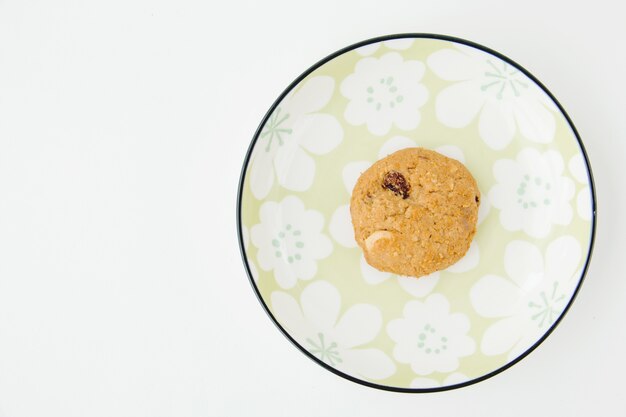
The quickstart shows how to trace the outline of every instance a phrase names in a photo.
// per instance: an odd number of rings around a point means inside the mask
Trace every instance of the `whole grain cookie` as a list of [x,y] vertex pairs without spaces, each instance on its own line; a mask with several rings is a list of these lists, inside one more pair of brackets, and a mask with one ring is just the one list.
[[462,163],[433,151],[422,148],[408,148],[396,152],[376,162],[359,177],[352,194],[350,208],[356,241],[363,251],[367,262],[379,270],[397,274],[418,277],[447,268],[465,255],[475,234],[480,195],[475,179]]

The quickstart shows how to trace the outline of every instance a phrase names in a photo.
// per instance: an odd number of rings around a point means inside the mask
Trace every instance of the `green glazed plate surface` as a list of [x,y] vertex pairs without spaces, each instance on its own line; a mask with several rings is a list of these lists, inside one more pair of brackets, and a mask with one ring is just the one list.
[[[300,349],[327,369],[354,381],[380,388],[404,391],[430,391],[459,387],[494,374],[523,357],[547,336],[568,308],[581,284],[591,251],[595,221],[595,200],[589,165],[581,143],[571,122],[549,93],[525,70],[501,55],[469,42],[435,35],[399,35],[367,41],[337,53],[315,65],[286,90],[270,110],[256,133],[243,169],[238,205],[242,251],[254,288],[270,316]],[[417,279],[380,272],[367,265],[353,238],[349,209],[351,191],[359,175],[375,161],[401,148],[421,145],[462,161],[475,176],[482,194],[477,233],[467,255],[449,269]]]

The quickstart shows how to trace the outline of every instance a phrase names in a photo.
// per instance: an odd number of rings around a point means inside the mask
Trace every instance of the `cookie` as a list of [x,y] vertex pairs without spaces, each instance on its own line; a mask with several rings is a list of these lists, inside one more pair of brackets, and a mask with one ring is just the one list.
[[397,274],[418,277],[446,268],[461,259],[466,253],[475,234],[480,197],[476,181],[464,165],[458,161],[424,148],[408,148],[396,152],[376,162],[360,176],[353,190],[350,205],[350,209],[356,241],[363,251],[366,261],[376,269]]

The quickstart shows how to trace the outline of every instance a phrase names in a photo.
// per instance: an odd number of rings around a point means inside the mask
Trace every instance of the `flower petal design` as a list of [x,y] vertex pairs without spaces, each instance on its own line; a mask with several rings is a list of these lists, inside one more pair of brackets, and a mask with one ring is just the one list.
[[425,296],[432,292],[439,280],[440,274],[439,272],[434,272],[430,274],[419,278],[402,276],[397,276],[398,282],[401,288],[414,297],[420,298]]
[[[284,198],[279,205],[272,202],[268,202],[261,207],[261,222],[269,226],[280,225],[283,223],[294,223],[301,219],[302,213],[306,211],[305,205],[301,199],[292,195]],[[308,229],[318,231],[323,227],[324,219],[320,212],[310,211],[308,220],[304,226]],[[273,223],[269,221],[270,215],[274,219]]]
[[[327,236],[320,233],[316,234],[312,230],[309,234],[314,235],[309,239],[310,243],[310,247],[308,249],[307,253],[311,255],[315,259],[323,259],[328,257],[332,252],[333,248],[332,244],[330,240]],[[307,216],[311,219],[315,219],[317,212],[312,212],[313,216]],[[318,231],[322,228],[314,230]]]
[[262,151],[255,151],[251,165],[249,178],[250,184],[250,188],[254,197],[258,199],[263,199],[268,195],[274,183],[274,177],[272,159],[273,155],[268,155]]
[[396,372],[396,365],[381,349],[362,347],[376,338],[382,326],[382,316],[378,308],[368,304],[357,304],[352,306],[339,318],[341,307],[341,300],[338,290],[327,281],[316,281],[306,286],[300,295],[300,304],[289,294],[279,291],[274,291],[271,296],[272,310],[277,319],[294,337],[296,341],[313,355],[331,366],[336,367],[351,375],[373,380],[388,378]]
[[511,194],[509,190],[508,184],[495,184],[488,193],[490,203],[497,208],[501,208],[500,215],[500,222],[504,229],[510,231],[514,231],[522,229],[523,225],[523,214],[520,207],[510,204],[511,198],[510,200]]
[[361,47],[354,50],[360,55],[365,56],[370,55],[378,51],[381,45],[388,49],[397,50],[405,50],[409,48],[413,43],[415,39],[409,38],[400,38],[396,39],[392,39],[387,41],[372,43]]
[[302,292],[300,299],[303,313],[306,318],[317,328],[326,331],[333,328],[337,320],[339,313],[341,304],[341,300],[339,292],[334,286],[326,281],[317,281],[308,285]]
[[309,113],[316,112],[322,109],[330,100],[334,91],[335,80],[329,76],[314,76],[303,82],[292,94],[289,98],[289,110],[293,118],[297,118],[302,115]]
[[251,229],[251,242],[258,248],[257,259],[260,268],[265,271],[274,271],[275,279],[282,288],[291,288],[296,285],[298,280],[311,280],[317,272],[317,261],[329,256],[332,251],[332,244],[329,238],[321,232],[324,225],[324,218],[321,213],[314,210],[307,210],[301,200],[294,196],[287,196],[279,203],[269,201],[263,204],[259,211],[260,223],[255,225]]
[[331,151],[339,145],[343,139],[343,130],[340,124],[335,117],[327,114],[315,113],[302,116],[295,121],[293,126],[294,134],[294,139],[305,149],[309,152],[318,155],[326,154]]
[[420,124],[421,116],[420,108],[425,104],[428,92],[424,86],[420,85],[415,88],[414,95],[423,98],[409,105],[409,103],[403,106],[397,106],[403,111],[398,111],[394,120],[396,125],[399,129],[407,131],[415,129]]
[[274,163],[277,179],[281,186],[293,191],[305,191],[312,185],[316,169],[314,160],[308,155],[298,146],[284,146],[276,155],[274,159]]
[[493,275],[484,276],[471,288],[470,297],[473,306],[479,315],[490,318],[501,318],[486,329],[481,344],[481,351],[487,355],[499,355],[505,353],[510,360],[515,358],[536,343],[539,339],[558,318],[571,298],[577,283],[581,273],[579,265],[582,252],[579,242],[572,236],[564,235],[550,242],[545,251],[545,262],[538,247],[526,241],[512,241],[505,249],[505,269],[512,281]]
[[[295,262],[291,264],[283,261],[280,265],[280,267],[276,269],[275,274],[282,274],[282,280],[277,275],[276,278],[282,288],[291,288],[300,280],[308,281],[314,278],[318,270],[316,261],[310,257],[305,257],[299,262]],[[330,253],[329,249],[326,253],[326,249],[331,246],[324,246],[322,254],[319,258],[324,258]],[[323,243],[327,243],[325,239]]]
[[500,222],[505,229],[512,231],[522,230],[527,234],[536,238],[544,238],[550,233],[553,224],[562,225],[568,225],[572,220],[572,209],[570,203],[574,193],[574,186],[572,180],[561,175],[563,170],[563,161],[561,156],[558,152],[551,150],[541,153],[533,148],[524,148],[517,155],[516,160],[497,160],[492,169],[497,182],[488,193],[489,200],[493,206],[500,210]]
[[404,136],[394,136],[385,142],[381,147],[378,154],[378,158],[381,159],[395,152],[400,150],[417,146],[417,144],[411,139]]
[[457,160],[465,165],[465,157],[462,150],[458,147],[453,145],[445,145],[443,146],[438,146],[435,150],[441,154],[453,159]]
[[588,221],[592,219],[593,211],[593,203],[589,185],[590,181],[587,166],[582,153],[578,153],[570,159],[568,166],[571,173],[577,182],[586,185],[586,186],[577,193],[576,198],[577,214],[584,220]]
[[272,312],[282,326],[289,331],[296,340],[301,341],[309,334],[313,331],[303,316],[300,307],[295,299],[287,293],[280,291],[274,291],[271,295],[271,300]]
[[351,220],[349,205],[342,205],[336,209],[331,218],[329,229],[331,236],[341,245],[348,248],[358,247],[354,237],[354,232]]
[[344,117],[347,122],[355,126],[366,125],[370,133],[377,136],[382,136],[388,133],[393,125],[403,130],[410,130],[416,128],[421,119],[420,109],[428,99],[428,90],[420,83],[426,68],[422,62],[414,60],[404,60],[398,52],[388,52],[379,58],[369,57],[359,60],[355,66],[355,71],[343,80],[340,87],[341,94],[349,100],[344,113]]
[[390,273],[377,270],[368,264],[363,256],[361,254],[360,261],[360,269],[365,282],[371,285],[377,285],[393,277],[397,280],[399,286],[405,291],[415,297],[423,297],[429,294],[434,288],[439,280],[440,274],[438,271],[426,276],[418,278],[413,277],[399,276]]
[[495,150],[504,149],[512,140],[517,130],[526,138],[537,143],[549,143],[554,139],[556,127],[553,111],[559,111],[547,94],[521,71],[508,63],[479,49],[463,45],[455,45],[455,48],[447,48],[432,53],[427,60],[428,65],[439,78],[455,82],[441,91],[436,98],[436,115],[440,122],[447,126],[460,128],[470,125],[479,113],[479,135],[488,146]]
[[459,384],[468,381],[469,379],[466,375],[458,372],[456,372],[449,375],[449,376],[444,379],[444,383],[443,385],[447,386]]
[[592,207],[592,198],[589,186],[585,188],[578,192],[576,199],[577,207],[577,212],[579,216],[583,219],[588,221],[592,219],[593,212]]
[[[320,361],[353,377],[397,387],[429,388],[460,384],[506,364],[538,341],[560,316],[580,281],[593,207],[586,161],[558,107],[535,83],[509,63],[470,47],[456,47],[449,41],[437,46],[429,39],[429,48],[423,50],[415,44],[405,53],[389,52],[404,47],[401,42],[377,43],[346,54],[347,61],[309,74],[277,105],[260,130],[249,161],[242,202],[252,203],[241,210],[242,240],[252,282],[257,280],[271,312],[299,345]],[[418,279],[378,271],[366,263],[354,238],[349,202],[356,181],[375,161],[403,148],[423,146],[465,163],[480,183],[482,200],[479,209],[477,234],[465,256],[447,269]],[[311,194],[338,174],[342,178],[322,201]],[[469,276],[465,291],[442,282],[456,274]],[[473,368],[473,359],[481,359],[486,367]],[[498,240],[486,237],[496,229],[500,231]],[[455,138],[458,129],[464,129],[463,137]],[[390,299],[400,303],[387,309]],[[424,73],[424,62],[433,73]]]
[[[381,61],[386,65],[384,69],[391,68],[396,69],[397,73],[404,78],[418,82],[424,75],[426,68],[424,64],[420,61],[414,60],[404,60],[401,54],[393,52],[385,54],[381,57]],[[416,83],[412,83],[407,88],[414,90],[418,90],[425,88],[422,84]],[[426,97],[421,95],[420,99],[425,101]]]
[[368,304],[355,304],[346,311],[337,324],[334,333],[334,337],[341,346],[347,348],[351,348],[371,342],[379,332],[382,325],[382,316],[378,308]]
[[505,279],[495,275],[486,275],[479,280],[472,288],[470,292],[470,297],[473,307],[481,316],[489,318],[497,318],[510,316],[516,312],[519,307],[519,301],[522,294],[521,289]]
[[392,274],[390,273],[380,271],[374,268],[367,263],[363,255],[361,255],[360,260],[360,267],[362,275],[366,283],[373,285],[379,284],[391,278]]
[[509,352],[507,356],[507,360],[511,361],[515,359],[521,355],[533,345],[537,342],[544,333],[543,329],[535,328],[537,329],[530,330],[523,332],[521,337]]
[[[305,270],[306,277],[298,277],[294,274],[289,266],[286,262],[282,261],[278,261],[273,265],[274,275],[276,281],[281,288],[288,289],[292,288],[297,284],[298,278],[306,280],[311,279],[310,273],[312,272],[315,273],[315,270],[310,272],[309,265]],[[259,254],[257,259],[261,260],[261,254],[265,254],[267,251],[259,251],[258,254]]]
[[504,258],[504,265],[507,273],[517,286],[527,292],[532,290],[536,285],[542,281],[544,272],[543,258],[538,248],[534,245],[525,241],[516,240],[511,242],[506,246]]
[[415,40],[414,38],[396,38],[398,39],[393,39],[381,42],[383,46],[389,49],[398,50],[405,50],[411,47]]
[[565,226],[571,223],[573,215],[573,211],[570,202],[574,195],[575,188],[572,180],[566,177],[561,177],[559,183],[560,192],[556,200],[555,211],[554,209],[552,223]]
[[524,324],[519,316],[512,316],[500,320],[489,327],[486,331],[481,342],[481,351],[487,355],[497,355],[502,354],[510,350],[519,340],[521,335],[519,330],[524,328]]
[[471,355],[475,350],[475,343],[473,339],[466,335],[470,328],[469,319],[465,315],[458,313],[449,313],[449,301],[441,294],[432,294],[423,303],[416,300],[410,301],[404,305],[402,318],[391,320],[387,326],[387,333],[395,343],[393,354],[397,362],[409,364],[414,372],[419,375],[428,375],[434,372],[453,372],[459,367],[459,358]]
[[568,166],[569,170],[574,177],[576,181],[582,184],[587,184],[589,183],[587,167],[586,163],[583,157],[582,153],[578,153],[569,160]]
[[509,105],[500,103],[495,99],[488,99],[485,103],[479,119],[479,132],[481,137],[489,147],[495,150],[500,150],[505,148],[511,141],[516,131],[515,121],[512,110]]
[[461,128],[469,125],[475,118],[485,102],[485,97],[480,92],[479,88],[474,81],[469,80],[457,83],[445,88],[436,98],[436,115],[440,122],[446,126],[456,128]]
[[[261,223],[253,226],[251,229],[251,240],[256,247],[260,247],[265,244],[266,238],[271,231],[276,228],[275,225],[276,220],[274,214],[279,204],[272,202],[268,202],[263,205],[260,210]],[[257,255],[257,259],[262,270],[272,270],[274,260],[267,251],[260,251]]]
[[[346,119],[350,122],[355,125],[359,125],[365,123],[369,131],[374,135],[378,136],[382,136],[388,133],[392,126],[393,122],[390,117],[368,117],[361,122],[353,123],[352,120],[357,121],[362,119],[358,116],[353,119],[351,120],[348,118],[348,114],[346,111]],[[354,108],[350,102],[349,108]],[[365,110],[369,113],[369,109]]]
[[396,371],[396,367],[393,361],[384,353],[380,349],[369,348],[367,349],[353,349],[343,353],[343,363],[341,367],[349,370],[368,379],[375,380],[379,380],[387,378],[393,375]]
[[522,98],[515,101],[515,110],[514,115],[521,134],[526,138],[537,143],[550,143],[554,138],[556,127],[556,123],[552,113],[539,101],[535,99],[526,99]]
[[370,55],[377,51],[380,47],[380,43],[370,43],[372,44],[365,45],[354,50],[360,55],[365,56]]
[[319,155],[331,152],[343,139],[343,129],[335,117],[329,114],[318,113],[330,100],[334,91],[334,78],[327,76],[314,76],[304,81],[285,97],[265,122],[256,142],[251,162],[250,179],[251,190],[257,199],[264,199],[270,193],[276,175],[280,185],[292,191],[304,191],[311,186],[315,173],[315,162],[306,152]]
[[[494,163],[493,168],[493,172],[495,177],[502,183],[514,185],[518,178],[522,178],[525,173],[524,167],[521,163],[517,163],[516,161],[508,159],[499,159]],[[497,201],[497,206],[505,205],[505,201]]]
[[556,239],[546,248],[546,266],[545,270],[547,275],[558,281],[566,282],[573,276],[578,269],[578,263],[582,253],[580,245],[577,239],[567,234]]
[[412,388],[419,389],[423,389],[440,387],[441,385],[439,382],[433,379],[429,378],[421,377],[417,377],[419,378],[414,378],[411,382],[410,387]]
[[427,60],[428,67],[440,78],[447,81],[461,81],[479,78],[483,72],[483,66],[472,56],[463,53],[457,49],[447,48],[438,51],[430,55]]

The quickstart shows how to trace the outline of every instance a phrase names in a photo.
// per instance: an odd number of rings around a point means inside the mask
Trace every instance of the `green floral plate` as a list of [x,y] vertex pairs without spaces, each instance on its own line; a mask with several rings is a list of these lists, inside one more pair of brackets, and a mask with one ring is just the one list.
[[[531,74],[505,56],[468,41],[439,35],[409,34],[372,39],[340,50],[311,67],[284,91],[270,109],[255,134],[244,163],[238,195],[238,229],[244,263],[260,302],[281,331],[306,355],[325,368],[347,379],[377,388],[410,392],[435,391],[464,386],[488,378],[520,360],[546,338],[567,311],[580,287],[589,262],[595,229],[595,196],[590,168],[580,137],[560,104]],[[428,147],[463,162],[475,176],[482,194],[477,233],[467,255],[452,267],[419,279],[383,273],[368,266],[355,242],[349,212],[349,196],[358,176],[376,160],[404,147]]]

